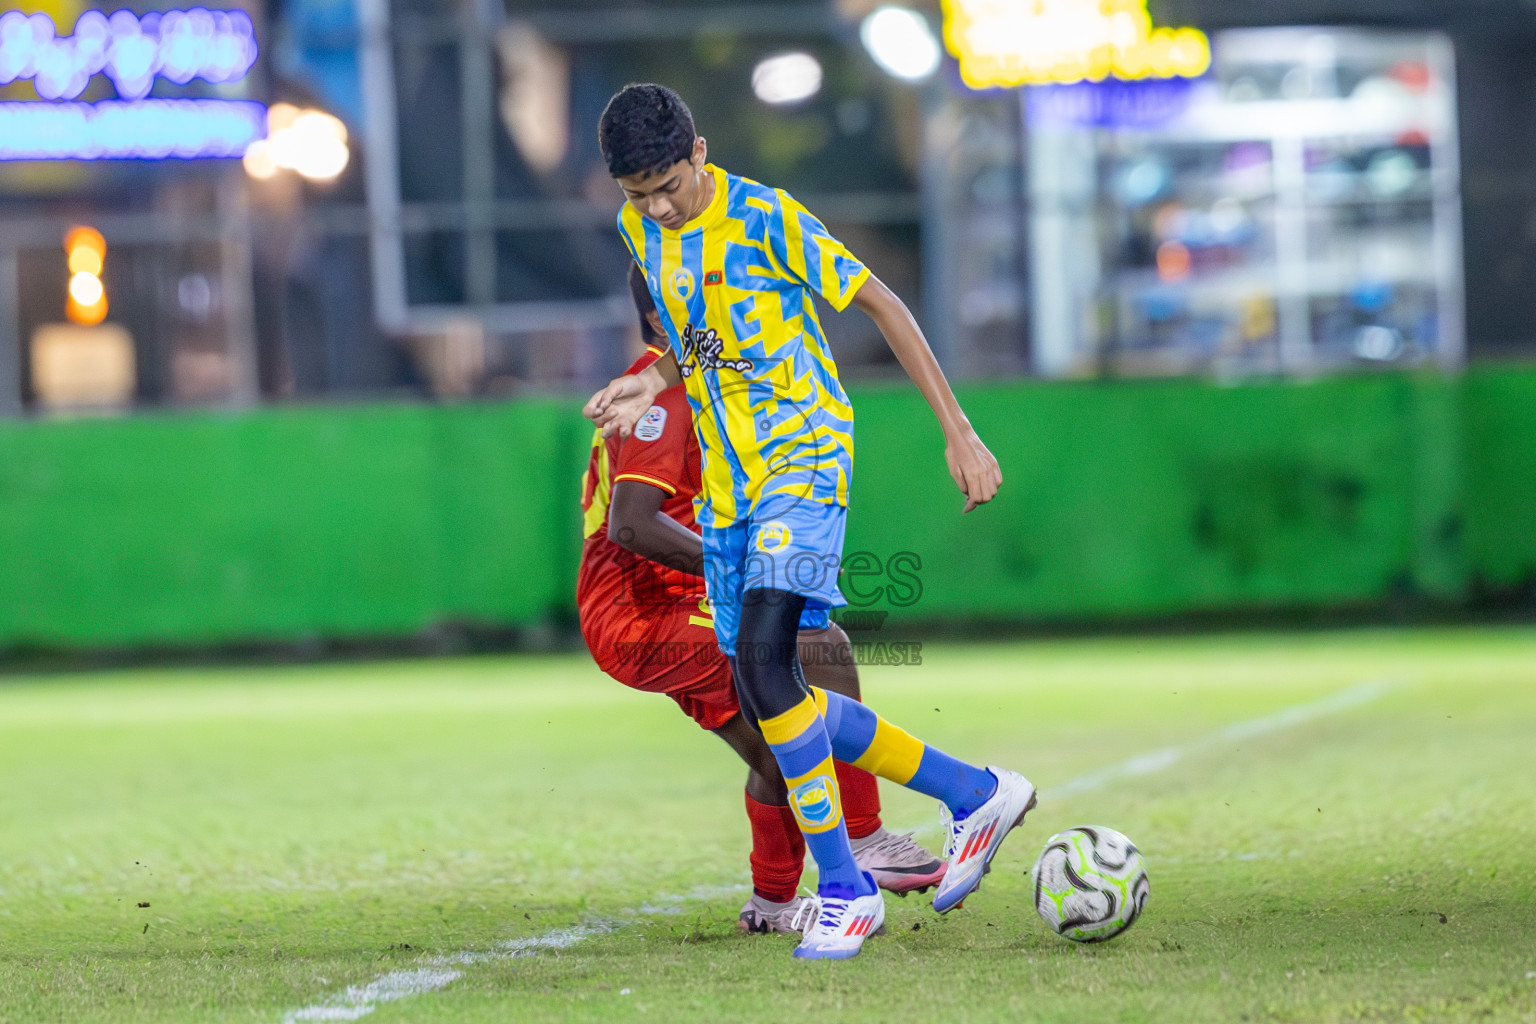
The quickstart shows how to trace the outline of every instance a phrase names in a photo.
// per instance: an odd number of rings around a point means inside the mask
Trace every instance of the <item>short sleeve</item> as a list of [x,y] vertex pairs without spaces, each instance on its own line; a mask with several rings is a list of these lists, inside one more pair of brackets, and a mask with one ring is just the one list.
[[793,278],[816,291],[839,312],[845,309],[870,275],[870,271],[839,241],[830,234],[820,220],[785,192],[776,191],[779,216],[774,218],[770,231],[774,255]]
[[656,402],[637,423],[631,436],[621,445],[613,476],[614,483],[624,480],[634,480],[656,486],[671,496],[688,487],[688,438],[693,428],[691,411],[681,385],[663,391]]

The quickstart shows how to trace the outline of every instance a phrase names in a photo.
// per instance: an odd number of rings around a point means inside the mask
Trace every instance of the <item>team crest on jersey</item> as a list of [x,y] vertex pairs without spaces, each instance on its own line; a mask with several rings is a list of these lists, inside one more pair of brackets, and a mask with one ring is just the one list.
[[687,301],[693,293],[695,284],[693,276],[688,269],[680,267],[673,271],[668,282],[671,295],[679,301]]
[[757,539],[757,548],[764,553],[773,554],[779,552],[790,544],[792,537],[792,530],[782,522],[770,522],[760,527]]
[[750,359],[722,359],[724,342],[713,328],[697,331],[691,323],[685,324],[681,337],[684,357],[679,361],[680,372],[683,377],[691,376],[695,366],[711,370],[729,369],[741,373],[750,373],[754,367]]
[[839,816],[839,806],[836,786],[827,775],[818,775],[793,788],[789,794],[789,803],[796,818],[802,828],[813,831],[824,829],[836,823]]
[[667,411],[660,406],[652,405],[636,424],[632,435],[638,440],[648,442],[656,440],[662,436],[667,418]]

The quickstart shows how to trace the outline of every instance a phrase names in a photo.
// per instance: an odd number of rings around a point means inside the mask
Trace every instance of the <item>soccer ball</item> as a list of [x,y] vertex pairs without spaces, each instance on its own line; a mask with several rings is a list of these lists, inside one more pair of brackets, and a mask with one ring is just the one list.
[[1078,826],[1051,836],[1031,871],[1037,913],[1056,934],[1078,942],[1099,942],[1113,937],[1128,929],[1139,916],[1149,896],[1149,882],[1143,856],[1125,835],[1101,826]]

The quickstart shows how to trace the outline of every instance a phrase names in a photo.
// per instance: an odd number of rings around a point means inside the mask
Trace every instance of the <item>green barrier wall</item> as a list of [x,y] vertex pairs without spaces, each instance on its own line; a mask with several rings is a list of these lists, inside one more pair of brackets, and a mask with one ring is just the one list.
[[[965,389],[961,399],[1006,469],[1005,491],[993,505],[965,517],[944,468],[938,430],[911,389],[856,389],[858,453],[847,551],[860,554],[846,588],[857,605],[889,612],[895,620],[1033,620],[1149,616],[1204,610],[1363,605],[1406,596],[1450,602],[1536,580],[1536,371],[1480,368],[1461,378],[1377,376],[1230,388],[1192,381],[998,386]],[[0,425],[0,646],[105,647],[406,635],[443,621],[526,626],[571,614],[579,524],[574,502],[591,435],[571,401],[456,406],[365,406]]]
[[9,424],[0,430],[0,644],[101,646],[405,634],[447,618],[509,624],[537,621],[569,602],[574,561],[570,509],[574,434],[569,403],[529,402],[454,408],[411,406],[268,411],[235,417],[167,416],[51,424]]
[[1468,550],[1474,582],[1481,588],[1503,591],[1536,587],[1536,372],[1479,366],[1467,375],[1464,387],[1464,443]]
[[1305,384],[1224,388],[1182,382],[1000,387],[963,395],[966,410],[1005,468],[1005,490],[993,506],[961,518],[957,493],[944,470],[937,432],[906,393],[867,395],[858,398],[859,440],[849,546],[883,557],[906,550],[921,557],[922,600],[893,610],[894,617],[1056,618],[1153,615],[1208,609],[1347,604],[1370,601],[1404,589],[1440,596],[1459,594],[1464,574],[1456,479],[1455,388],[1442,380],[1377,376]]

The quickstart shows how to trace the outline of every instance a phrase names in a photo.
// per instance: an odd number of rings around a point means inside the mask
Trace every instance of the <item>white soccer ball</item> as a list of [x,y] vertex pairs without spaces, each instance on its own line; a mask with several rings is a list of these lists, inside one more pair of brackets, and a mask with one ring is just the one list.
[[1099,942],[1113,937],[1128,929],[1139,916],[1149,897],[1149,882],[1143,857],[1134,844],[1122,833],[1100,826],[1077,826],[1051,836],[1031,871],[1037,911],[1048,927],[1061,936],[1079,942]]

